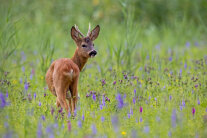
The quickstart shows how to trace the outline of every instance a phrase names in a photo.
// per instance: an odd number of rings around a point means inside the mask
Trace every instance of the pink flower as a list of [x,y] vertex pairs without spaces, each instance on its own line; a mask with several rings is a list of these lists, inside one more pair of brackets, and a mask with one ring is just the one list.
[[192,113],[194,117],[195,112],[195,108],[192,108]]
[[143,109],[141,106],[139,110],[140,112],[141,114],[143,110]]

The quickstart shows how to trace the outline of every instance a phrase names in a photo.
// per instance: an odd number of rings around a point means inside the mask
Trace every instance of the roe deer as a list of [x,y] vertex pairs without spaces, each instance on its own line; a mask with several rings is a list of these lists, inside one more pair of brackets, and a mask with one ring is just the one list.
[[[88,32],[86,37],[82,34],[76,25],[71,27],[71,36],[72,38],[75,42],[77,46],[76,50],[72,58],[71,59],[67,58],[61,58],[54,61],[49,68],[46,74],[46,82],[50,91],[52,92],[52,94],[56,96],[56,103],[57,107],[61,106],[61,107],[66,109],[67,112],[69,112],[69,107],[70,107],[71,112],[73,113],[75,109],[77,102],[78,95],[77,84],[78,86],[79,73],[87,62],[88,58],[93,57],[97,54],[96,49],[95,51],[93,41],[98,37],[100,29],[100,27],[98,24],[91,32],[90,29],[90,23],[89,26]],[[69,104],[69,106],[68,106],[66,99],[68,100]]]

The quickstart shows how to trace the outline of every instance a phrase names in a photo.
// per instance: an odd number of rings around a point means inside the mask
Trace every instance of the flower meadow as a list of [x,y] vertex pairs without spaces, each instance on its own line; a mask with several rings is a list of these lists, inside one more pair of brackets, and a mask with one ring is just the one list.
[[[87,2],[79,3],[75,0],[58,2],[54,1],[33,1],[29,4],[26,0],[22,0],[17,2],[11,2],[3,1],[1,6],[0,35],[0,137],[6,138],[25,137],[35,137],[39,138],[46,137],[84,137],[88,138],[95,137],[111,138],[116,137],[130,137],[134,138],[139,137],[194,137],[198,138],[207,136],[207,54],[206,27],[204,23],[196,24],[184,18],[183,20],[176,20],[170,24],[163,24],[159,26],[151,24],[146,25],[136,20],[136,10],[136,6],[124,1],[114,1],[103,3],[97,0],[91,1],[92,5],[87,5]],[[55,107],[56,97],[51,94],[46,85],[45,80],[45,73],[53,60],[63,57],[72,57],[76,47],[70,36],[70,27],[76,23],[80,26],[80,30],[86,31],[89,20],[93,26],[100,24],[101,29],[99,37],[94,43],[98,53],[96,57],[89,60],[80,75],[78,86],[79,97],[77,107],[73,115],[70,113],[66,113],[64,109]],[[104,9],[111,9],[114,8],[110,13],[102,13]],[[77,14],[71,14],[76,7]],[[88,10],[87,12],[82,9],[85,5]]]

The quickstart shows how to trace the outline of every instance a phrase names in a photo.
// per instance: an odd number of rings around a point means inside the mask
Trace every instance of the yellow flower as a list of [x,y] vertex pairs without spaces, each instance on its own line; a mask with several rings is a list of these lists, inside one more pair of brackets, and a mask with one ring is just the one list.
[[12,83],[15,84],[18,82],[15,80],[13,80]]
[[172,75],[169,73],[168,76],[169,77]]
[[41,80],[45,79],[43,78],[45,77],[41,76]]
[[121,132],[122,135],[126,135],[126,132],[124,131]]
[[142,80],[140,80],[141,85],[144,81]]

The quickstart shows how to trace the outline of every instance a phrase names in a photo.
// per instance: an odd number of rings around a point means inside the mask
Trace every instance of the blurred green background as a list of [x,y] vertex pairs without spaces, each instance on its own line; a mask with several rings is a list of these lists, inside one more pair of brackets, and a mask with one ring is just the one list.
[[[0,54],[1,58],[0,66],[1,72],[9,71],[13,68],[20,68],[24,63],[19,60],[21,56],[22,51],[28,53],[27,60],[29,62],[28,58],[40,61],[40,66],[43,75],[52,60],[61,57],[71,57],[75,49],[75,45],[70,36],[70,29],[72,25],[77,24],[83,33],[87,32],[89,22],[94,26],[99,23],[101,27],[101,32],[99,37],[95,43],[99,54],[96,61],[99,61],[101,71],[104,73],[104,69],[113,67],[120,68],[120,64],[125,64],[122,69],[128,69],[132,70],[137,68],[137,61],[141,61],[142,57],[153,53],[153,48],[157,46],[162,45],[164,49],[169,47],[184,46],[187,42],[193,44],[205,41],[207,29],[207,1],[205,0],[155,0],[107,0],[102,1],[98,0],[86,0],[82,1],[72,0],[63,0],[59,1],[53,0],[48,1],[36,0],[21,0],[17,1],[11,0],[1,0],[0,9],[0,40],[1,50]],[[16,57],[12,62],[8,62],[15,53]],[[136,52],[142,50],[141,54]],[[37,67],[34,61],[33,66]],[[142,47],[147,49],[138,49]]]

